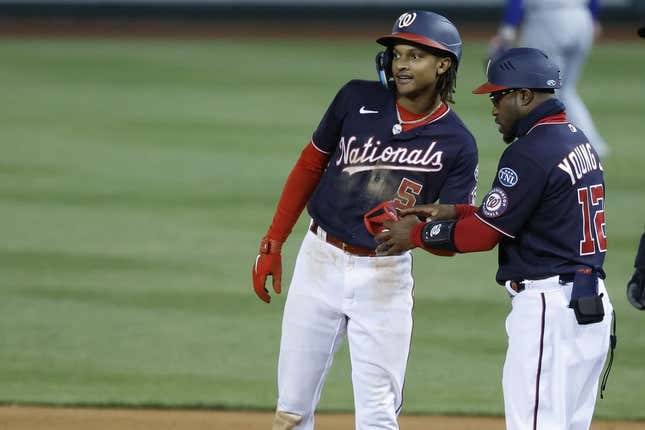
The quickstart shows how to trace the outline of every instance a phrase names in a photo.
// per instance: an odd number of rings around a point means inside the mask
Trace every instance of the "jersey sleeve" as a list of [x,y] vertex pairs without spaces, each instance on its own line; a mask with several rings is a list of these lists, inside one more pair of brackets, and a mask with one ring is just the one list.
[[312,137],[312,144],[320,151],[327,154],[334,152],[335,148],[338,143],[344,119],[347,111],[346,104],[346,100],[348,96],[350,82],[339,90],[320,122]]
[[445,181],[439,193],[439,201],[443,204],[467,204],[474,205],[476,200],[477,185],[478,177],[478,154],[476,145],[473,139],[470,145],[469,145],[457,155],[457,159],[451,171]]
[[547,181],[547,176],[542,166],[525,154],[507,151],[501,158],[492,188],[485,196],[479,209],[475,214],[481,221],[507,236],[513,238],[521,229],[539,203]]
[[599,18],[599,12],[600,8],[598,0],[590,0],[588,6],[588,7],[593,18],[596,22]]
[[518,27],[523,17],[523,0],[507,0],[504,9],[502,23],[509,26],[514,27]]

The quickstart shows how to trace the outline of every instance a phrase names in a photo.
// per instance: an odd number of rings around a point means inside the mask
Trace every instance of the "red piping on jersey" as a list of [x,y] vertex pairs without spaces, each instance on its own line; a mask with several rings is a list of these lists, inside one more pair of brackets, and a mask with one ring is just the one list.
[[[402,124],[403,131],[408,131],[416,127],[423,125],[428,124],[440,118],[444,115],[449,111],[449,106],[442,102],[435,112],[422,122],[413,124]],[[417,114],[408,110],[403,107],[397,102],[396,104],[400,115],[403,121],[413,121],[418,120],[424,117],[428,113],[421,114]]]
[[304,149],[286,181],[271,225],[267,234],[269,238],[282,242],[286,241],[294,226],[320,180],[331,155],[323,152],[316,148],[311,141]]
[[508,233],[497,227],[481,217],[478,213],[474,213],[474,216],[480,220],[483,223],[494,229],[500,233],[510,238],[515,239],[515,236]]
[[326,151],[323,150],[316,145],[314,140],[312,139],[310,142],[310,144],[314,146],[318,151],[324,154],[330,154],[330,152]]
[[526,134],[530,133],[534,128],[540,125],[551,124],[562,124],[567,123],[567,119],[566,112],[563,112],[556,114],[545,117],[536,122],[527,132]]

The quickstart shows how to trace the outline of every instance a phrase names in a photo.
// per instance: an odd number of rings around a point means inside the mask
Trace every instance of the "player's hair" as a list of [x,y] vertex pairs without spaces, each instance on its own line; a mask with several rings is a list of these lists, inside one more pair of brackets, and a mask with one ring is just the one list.
[[436,90],[443,102],[454,104],[455,102],[453,96],[456,87],[458,60],[451,54],[446,51],[426,46],[420,46],[425,50],[429,52],[433,55],[440,58],[449,57],[452,59],[451,65],[447,71],[440,75],[437,81]]
[[448,70],[443,74],[439,77],[436,88],[440,96],[441,100],[445,103],[455,103],[453,96],[455,92],[457,73],[457,67],[453,59],[453,62]]

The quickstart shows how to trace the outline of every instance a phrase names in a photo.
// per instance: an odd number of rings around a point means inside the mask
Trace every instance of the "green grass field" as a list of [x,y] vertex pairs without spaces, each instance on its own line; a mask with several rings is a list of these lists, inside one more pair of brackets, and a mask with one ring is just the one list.
[[[4,39],[0,45],[0,146],[0,402],[63,404],[273,409],[276,396],[275,376],[284,296],[267,306],[253,295],[249,274],[259,241],[267,227],[286,176],[337,89],[350,78],[374,79],[372,60],[378,46],[370,40],[243,40],[90,40]],[[494,283],[496,252],[444,259],[416,253],[415,331],[406,386],[406,413],[503,414],[500,379],[506,341],[503,323],[510,305],[505,292]],[[629,306],[623,294],[645,218],[645,158],[642,141],[645,134],[645,43],[597,45],[579,87],[613,153],[606,163],[608,237],[607,283],[618,314],[619,345],[605,400],[598,402],[597,417],[645,419],[642,397],[645,374],[645,315]],[[480,198],[489,189],[503,145],[491,120],[489,100],[469,94],[482,79],[483,43],[466,43],[455,108],[477,137],[480,149]],[[352,410],[347,351],[343,348],[330,375],[321,402],[322,410]],[[286,285],[308,220],[303,215],[283,253]]]

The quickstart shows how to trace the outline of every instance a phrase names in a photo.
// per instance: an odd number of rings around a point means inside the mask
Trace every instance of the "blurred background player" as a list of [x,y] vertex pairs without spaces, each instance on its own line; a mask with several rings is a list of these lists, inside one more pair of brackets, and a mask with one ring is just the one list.
[[402,406],[402,394],[411,338],[413,297],[412,258],[409,252],[389,257],[377,257],[374,252],[377,245],[364,220],[365,214],[384,201],[394,200],[400,208],[438,201],[448,203],[473,203],[476,194],[478,153],[474,138],[448,104],[452,99],[461,52],[461,38],[455,26],[443,16],[424,11],[408,11],[396,19],[392,32],[376,40],[387,49],[376,57],[380,82],[352,80],[340,89],[287,180],[271,225],[261,244],[252,273],[255,292],[265,302],[271,301],[264,281],[272,274],[274,291],[280,293],[281,263],[280,250],[306,204],[312,220],[298,255],[284,310],[278,369],[278,400],[273,430],[313,429],[315,412],[327,374],[337,350],[346,336],[349,343],[357,429],[398,429],[397,418]]
[[[636,308],[640,310],[645,310],[645,232],[641,237],[638,250],[636,255],[634,264],[635,270],[632,277],[627,285],[626,294],[629,302]],[[645,27],[638,28],[638,35],[643,38],[645,38]]]
[[[506,0],[502,23],[496,36],[491,39],[489,55],[494,56],[516,45],[541,49],[554,62],[560,67],[562,78],[562,86],[557,93],[559,99],[565,104],[569,120],[583,131],[600,156],[603,157],[609,154],[610,149],[597,130],[587,108],[577,92],[577,87],[581,72],[592,47],[594,38],[600,36],[601,28],[598,19],[599,6],[597,0]],[[517,32],[521,25],[521,29],[518,41]]]

